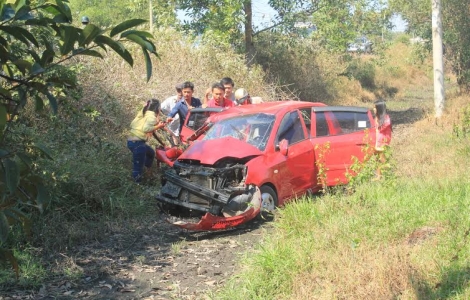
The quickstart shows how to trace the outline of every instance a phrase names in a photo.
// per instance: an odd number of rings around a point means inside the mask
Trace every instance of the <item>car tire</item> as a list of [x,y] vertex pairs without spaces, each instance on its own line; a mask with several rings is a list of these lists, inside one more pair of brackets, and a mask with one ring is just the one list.
[[260,219],[270,221],[274,218],[274,212],[276,208],[278,205],[278,200],[276,192],[269,186],[265,185],[260,188],[260,189],[262,201],[261,206],[260,214],[258,215]]

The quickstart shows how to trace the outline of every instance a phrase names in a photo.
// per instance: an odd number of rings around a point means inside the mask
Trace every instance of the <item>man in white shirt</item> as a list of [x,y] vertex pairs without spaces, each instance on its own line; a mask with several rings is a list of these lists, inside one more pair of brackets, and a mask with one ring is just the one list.
[[[181,100],[183,95],[182,92],[183,86],[182,84],[178,84],[175,86],[177,94],[169,97],[164,100],[161,105],[161,111],[162,111],[164,115],[168,115],[179,100]],[[168,127],[174,135],[173,139],[175,143],[175,144],[179,144],[179,131],[180,123],[178,113],[169,124]]]

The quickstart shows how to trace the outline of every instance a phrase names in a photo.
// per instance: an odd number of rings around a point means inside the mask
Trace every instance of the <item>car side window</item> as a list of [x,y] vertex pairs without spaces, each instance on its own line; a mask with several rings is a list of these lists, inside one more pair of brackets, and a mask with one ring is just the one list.
[[281,140],[286,139],[289,145],[305,139],[305,136],[298,112],[294,111],[289,113],[285,115],[280,125],[276,141],[278,144]]
[[371,127],[371,125],[367,113],[363,112],[336,111],[333,112],[333,113],[340,127],[343,134],[345,134],[363,130]]
[[317,137],[322,136],[327,136],[329,135],[329,131],[328,124],[326,119],[325,112],[317,112],[316,115],[316,135]]
[[205,124],[204,123],[210,115],[210,113],[208,112],[194,112],[190,114],[187,124],[187,127],[192,128],[190,129],[196,130],[203,126]]
[[300,109],[300,112],[306,126],[307,130],[307,136],[310,137],[311,121],[311,108],[303,108],[305,109]]

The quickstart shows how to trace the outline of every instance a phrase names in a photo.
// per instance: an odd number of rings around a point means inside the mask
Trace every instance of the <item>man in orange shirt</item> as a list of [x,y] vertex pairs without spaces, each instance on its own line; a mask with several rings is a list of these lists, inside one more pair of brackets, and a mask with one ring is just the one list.
[[208,100],[207,107],[223,107],[225,108],[234,106],[234,102],[224,97],[225,91],[224,86],[219,82],[212,84],[212,99]]

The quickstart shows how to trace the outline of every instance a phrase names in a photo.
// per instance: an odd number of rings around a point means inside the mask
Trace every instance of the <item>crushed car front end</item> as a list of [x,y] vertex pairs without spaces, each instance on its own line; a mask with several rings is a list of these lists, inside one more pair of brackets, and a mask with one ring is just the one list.
[[[169,219],[173,224],[186,229],[195,230],[221,230],[235,227],[252,219],[259,214],[261,203],[261,195],[257,186],[244,184],[247,170],[245,165],[236,160],[221,162],[212,167],[202,165],[197,162],[184,160],[174,163],[173,168],[166,171],[162,180],[162,189],[157,198],[161,204],[162,211],[166,211],[173,216]],[[200,218],[196,223],[191,221]]]
[[248,175],[247,162],[257,157],[262,156],[275,119],[273,115],[260,113],[232,117],[214,123],[207,132],[204,138],[196,141],[182,153],[180,157],[174,162],[173,167],[165,172],[162,178],[162,188],[157,198],[163,211],[173,217],[167,219],[174,224],[183,228],[194,230],[219,230],[235,227],[252,219],[259,214],[262,202],[261,193],[259,187],[247,181]]

